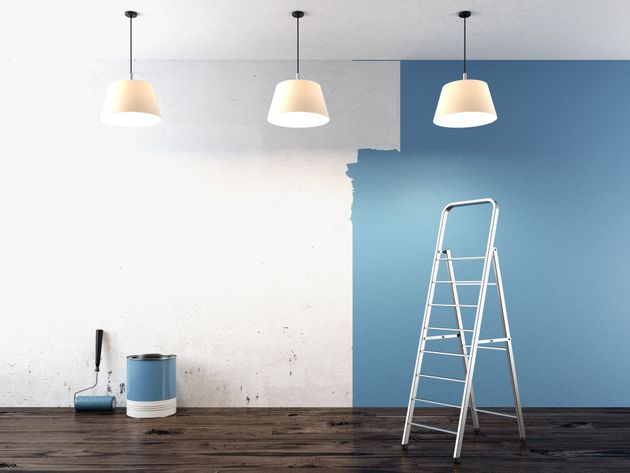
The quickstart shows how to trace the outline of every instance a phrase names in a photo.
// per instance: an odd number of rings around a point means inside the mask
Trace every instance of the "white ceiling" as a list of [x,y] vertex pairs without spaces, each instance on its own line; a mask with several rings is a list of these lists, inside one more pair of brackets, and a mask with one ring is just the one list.
[[1,60],[40,59],[102,60],[127,58],[128,22],[122,13],[129,8],[141,12],[134,24],[136,59],[221,60],[253,60],[293,59],[295,44],[295,21],[289,16],[292,9],[304,9],[307,15],[302,21],[302,58],[307,59],[391,59],[455,59],[461,56],[462,24],[456,13],[463,8],[473,10],[473,16],[469,21],[469,53],[471,59],[630,59],[630,0],[262,0],[14,0],[3,2],[0,18],[0,56]]

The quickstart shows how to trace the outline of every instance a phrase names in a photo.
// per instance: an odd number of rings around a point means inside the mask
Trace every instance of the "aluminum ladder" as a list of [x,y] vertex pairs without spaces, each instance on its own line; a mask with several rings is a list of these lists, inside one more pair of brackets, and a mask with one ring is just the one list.
[[[504,294],[498,253],[494,243],[499,210],[498,204],[492,198],[449,203],[442,211],[420,338],[402,441],[402,448],[407,448],[412,426],[456,435],[453,457],[456,463],[460,458],[467,414],[470,407],[474,431],[479,432],[478,412],[517,419],[519,438],[525,441],[525,432],[515,367],[514,357]],[[473,389],[473,379],[478,349],[506,351],[513,393],[516,415],[484,410],[476,407]],[[454,257],[449,249],[443,249],[446,224],[449,212],[455,208],[491,204],[492,210],[485,256],[462,256]],[[417,402],[460,409],[457,431],[414,422],[413,418],[415,405]],[[417,397],[421,379],[431,379],[463,385],[463,392],[460,405],[451,404]],[[485,300],[488,286],[496,286],[503,327],[503,336],[496,338],[480,339]],[[425,374],[421,372],[425,354],[436,356],[460,357],[463,361],[465,379]],[[455,280],[453,261],[467,261],[470,260],[484,260],[481,280]],[[431,314],[433,307],[450,307],[454,309],[456,327],[452,328],[430,326]],[[426,349],[426,341],[435,341],[459,338],[459,353],[445,351],[431,350]],[[459,285],[480,286],[477,304],[461,304],[457,288]],[[434,304],[435,289],[437,284],[445,284],[451,286],[452,304]],[[464,329],[462,309],[477,309],[473,329]],[[437,280],[441,263],[445,263],[448,274],[448,280]],[[491,266],[494,271],[495,282],[489,282]],[[471,335],[471,343],[467,345],[467,334]]]

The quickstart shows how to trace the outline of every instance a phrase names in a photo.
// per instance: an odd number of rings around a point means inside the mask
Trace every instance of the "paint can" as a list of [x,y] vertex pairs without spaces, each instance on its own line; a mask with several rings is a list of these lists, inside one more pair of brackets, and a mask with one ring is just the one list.
[[127,356],[127,403],[126,412],[127,416],[135,418],[153,418],[170,416],[176,414],[176,355],[151,354]]

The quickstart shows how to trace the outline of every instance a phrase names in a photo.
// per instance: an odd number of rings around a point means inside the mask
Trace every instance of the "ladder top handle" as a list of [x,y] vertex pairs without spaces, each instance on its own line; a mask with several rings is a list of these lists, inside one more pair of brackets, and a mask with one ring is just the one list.
[[454,208],[459,207],[489,204],[493,207],[493,213],[498,211],[499,207],[497,201],[491,198],[483,198],[479,199],[463,201],[453,202],[448,204],[444,207],[443,212],[445,214],[452,210]]

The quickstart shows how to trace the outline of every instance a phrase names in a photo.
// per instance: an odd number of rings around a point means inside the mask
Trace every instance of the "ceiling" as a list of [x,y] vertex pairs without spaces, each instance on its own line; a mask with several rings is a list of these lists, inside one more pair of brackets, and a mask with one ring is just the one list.
[[474,13],[468,24],[469,40],[469,58],[474,59],[630,59],[630,29],[627,25],[630,14],[630,1],[623,0],[260,0],[64,0],[55,2],[48,0],[15,0],[4,3],[0,20],[0,59],[5,60],[36,59],[105,60],[126,58],[128,51],[128,20],[123,15],[124,10],[133,9],[140,13],[134,24],[134,46],[136,59],[201,60],[262,60],[293,59],[295,46],[295,20],[289,16],[292,9],[303,9],[307,13],[301,23],[302,39],[302,55],[303,59],[334,60],[456,59],[461,57],[462,24],[456,13],[462,9],[470,9]]

